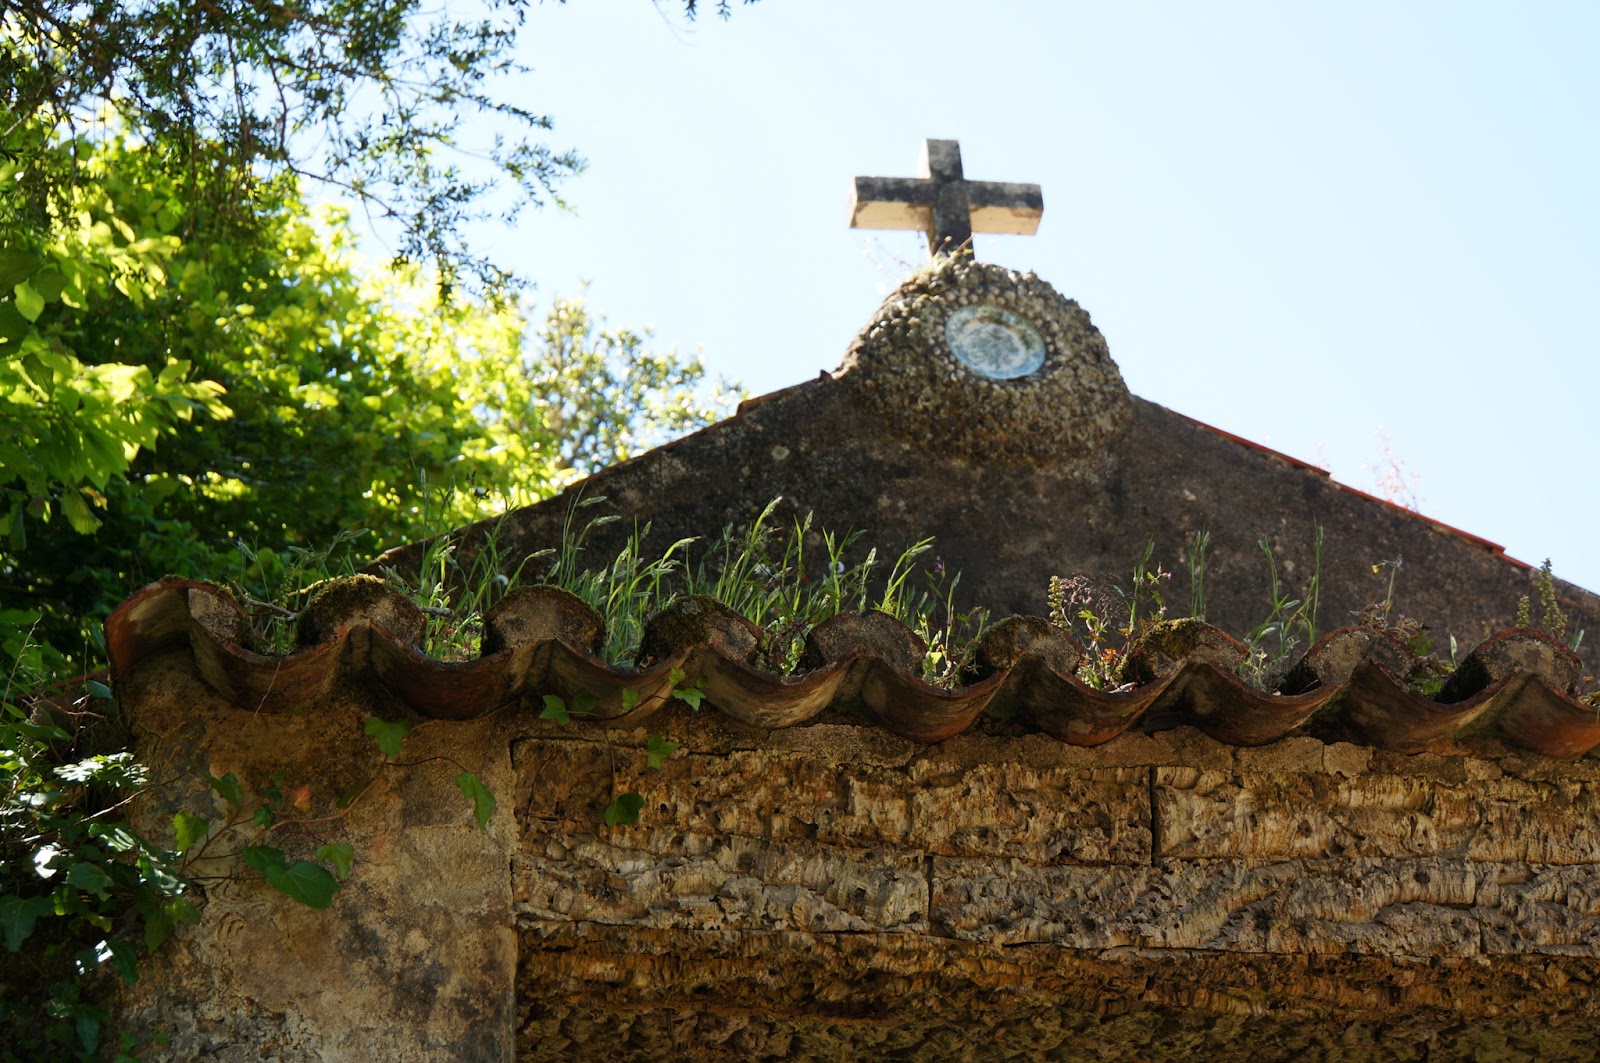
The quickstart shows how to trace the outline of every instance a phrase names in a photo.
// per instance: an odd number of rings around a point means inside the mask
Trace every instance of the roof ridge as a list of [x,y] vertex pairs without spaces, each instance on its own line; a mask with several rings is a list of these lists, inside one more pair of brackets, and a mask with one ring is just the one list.
[[[863,704],[880,726],[902,737],[932,744],[968,730],[985,710],[1022,715],[1038,730],[1075,746],[1102,744],[1138,724],[1155,730],[1192,723],[1219,742],[1258,746],[1313,722],[1337,723],[1366,744],[1408,753],[1492,725],[1515,745],[1545,755],[1572,759],[1600,744],[1600,711],[1571,695],[1582,662],[1546,632],[1508,628],[1485,641],[1454,670],[1435,699],[1410,690],[1396,670],[1393,640],[1374,628],[1344,628],[1321,637],[1289,674],[1297,693],[1268,693],[1252,688],[1225,666],[1229,636],[1199,621],[1180,621],[1188,635],[1135,646],[1133,681],[1107,692],[1086,685],[1063,660],[1065,632],[1040,638],[1038,617],[1004,621],[973,681],[950,691],[925,682],[896,654],[894,640],[917,636],[887,614],[842,614],[814,629],[830,636],[808,639],[809,671],[788,677],[750,664],[749,642],[728,633],[734,621],[703,608],[686,627],[679,615],[639,666],[610,665],[596,654],[604,619],[573,595],[554,587],[519,587],[485,615],[484,655],[467,662],[431,660],[415,646],[420,629],[402,632],[405,598],[392,590],[333,602],[316,622],[321,640],[287,655],[267,656],[248,649],[248,615],[232,594],[199,580],[169,579],[150,585],[125,600],[105,622],[113,681],[123,683],[147,658],[184,645],[192,651],[200,677],[236,706],[271,715],[303,711],[348,679],[366,680],[392,693],[420,716],[463,720],[547,694],[570,700],[585,692],[589,718],[621,724],[639,721],[695,689],[722,715],[748,725],[777,729],[805,723],[827,709]],[[1219,637],[1195,640],[1201,628]],[[1019,639],[1016,627],[1036,629]]]

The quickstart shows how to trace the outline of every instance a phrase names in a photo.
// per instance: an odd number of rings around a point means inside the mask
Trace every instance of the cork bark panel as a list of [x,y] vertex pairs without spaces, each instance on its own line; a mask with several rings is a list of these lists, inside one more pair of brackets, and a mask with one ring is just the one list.
[[1037,867],[1017,861],[933,860],[930,923],[939,932],[960,938],[1006,945],[1048,943],[1086,950],[1123,946],[1318,955],[1342,954],[1464,958],[1484,955],[1561,954],[1600,957],[1600,877],[1590,867],[1482,863],[1448,855],[1407,860],[1294,860],[1265,864],[1226,860],[1169,862],[1153,867]]
[[1246,858],[1269,861],[1337,855],[1398,858],[1451,851],[1475,861],[1590,864],[1600,855],[1600,784],[1591,768],[1576,765],[1570,777],[1523,779],[1498,770],[1491,762],[1457,758],[1436,771],[1421,763],[1406,773],[1377,772],[1350,777],[1302,772],[1246,772],[1156,767],[1153,790],[1163,858]]
[[801,929],[819,932],[925,931],[928,893],[922,858],[886,850],[852,850],[790,840],[686,834],[671,829],[613,828],[605,836],[547,837],[540,851],[519,851],[512,860],[513,905],[519,921],[563,918],[662,928],[774,930]]
[[604,742],[577,730],[557,736],[524,738],[512,747],[519,780],[515,798],[528,844],[536,848],[545,834],[596,833],[606,806],[619,793],[638,792],[645,798],[644,825],[700,835],[809,841],[853,848],[895,847],[917,852],[964,856],[1015,856],[1035,862],[1147,863],[1151,849],[1147,767],[1087,765],[1058,743],[1026,743],[1023,754],[989,761],[943,752],[914,752],[902,760],[842,757],[829,748],[709,749],[686,738],[683,751],[652,771],[642,750],[625,739]]
[[795,1058],[1140,1060],[1250,1059],[1429,1060],[1588,1060],[1600,1053],[1600,1007],[1591,989],[1600,973],[1595,959],[1555,955],[1532,965],[1512,959],[1421,959],[1385,956],[1285,956],[1197,951],[1120,949],[1083,951],[1052,945],[1012,947],[910,934],[689,932],[562,922],[529,922],[520,929],[518,1056],[522,1060],[695,1058],[713,1060]]

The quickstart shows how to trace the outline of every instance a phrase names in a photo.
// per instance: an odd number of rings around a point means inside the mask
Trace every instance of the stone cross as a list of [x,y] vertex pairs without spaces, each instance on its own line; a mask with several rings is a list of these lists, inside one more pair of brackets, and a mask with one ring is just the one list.
[[930,254],[953,253],[970,245],[973,232],[1034,235],[1043,211],[1041,187],[1036,184],[968,181],[964,177],[958,140],[925,140],[920,178],[855,177],[850,224],[854,228],[923,230],[927,234]]

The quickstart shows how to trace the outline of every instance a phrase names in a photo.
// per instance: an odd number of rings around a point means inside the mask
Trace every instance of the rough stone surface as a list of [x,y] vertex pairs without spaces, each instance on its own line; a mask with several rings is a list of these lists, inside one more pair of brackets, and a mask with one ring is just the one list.
[[[218,835],[188,872],[202,885],[200,925],[185,928],[141,969],[141,982],[122,991],[113,1011],[121,1027],[147,1040],[159,1028],[169,1037],[165,1055],[146,1050],[144,1058],[243,1060],[480,1060],[509,1058],[515,952],[506,871],[514,821],[504,810],[482,832],[473,827],[470,804],[452,781],[460,770],[474,770],[493,791],[509,791],[509,756],[494,719],[419,726],[406,740],[402,758],[416,767],[379,769],[376,745],[362,731],[367,716],[394,714],[358,692],[330,700],[315,713],[289,716],[250,713],[222,703],[195,675],[187,654],[172,654],[146,663],[118,692],[133,719],[140,759],[163,784],[132,810],[135,829],[158,844],[173,844],[172,815],[180,809],[222,825],[230,813],[204,779],[234,773],[247,794],[240,826]],[[327,911],[310,910],[274,890],[236,856],[243,844],[276,845],[293,863],[331,842],[348,842],[356,852],[350,876]],[[278,819],[306,821],[265,834],[248,822],[275,772],[287,802]],[[370,781],[370,788],[344,812],[336,800]]]
[[[274,836],[294,860],[325,841],[348,840],[358,854],[348,883],[323,913],[289,903],[220,849],[190,870],[207,883],[202,923],[182,930],[114,1010],[139,1035],[164,1027],[173,1059],[1024,1059],[1590,1059],[1600,1050],[1594,985],[1600,970],[1600,765],[1527,756],[1484,736],[1410,756],[1303,736],[1237,749],[1186,727],[1079,749],[997,720],[933,747],[911,743],[844,714],[769,733],[682,708],[650,719],[650,729],[541,721],[530,706],[471,721],[422,724],[405,741],[406,768],[380,769],[363,721],[394,714],[372,691],[341,690],[310,713],[271,716],[235,710],[209,692],[182,651],[149,660],[121,684],[145,759],[171,784],[136,810],[136,825],[161,840],[176,809],[223,816],[202,775],[232,772],[254,789],[276,771],[307,828]],[[475,830],[453,776],[475,769],[500,799],[487,832]],[[644,798],[637,825],[606,827],[605,808],[629,791]],[[651,734],[680,744],[658,768],[648,765]],[[333,798],[372,779],[371,788],[345,813]]]
[[[1600,875],[1595,868],[1600,772],[1594,764],[1562,765],[1483,744],[1408,757],[1301,736],[1251,750],[1219,745],[1190,730],[1124,737],[1090,751],[1002,733],[964,735],[927,749],[837,722],[754,739],[713,720],[680,716],[667,729],[685,747],[657,772],[643,769],[642,734],[531,727],[513,749],[522,849],[512,865],[519,957],[519,1058],[732,1058],[1101,1059],[1106,1058],[1585,1059],[1599,1048],[1591,986],[1600,969]],[[646,797],[640,825],[606,831],[598,820],[611,795],[630,788]]]

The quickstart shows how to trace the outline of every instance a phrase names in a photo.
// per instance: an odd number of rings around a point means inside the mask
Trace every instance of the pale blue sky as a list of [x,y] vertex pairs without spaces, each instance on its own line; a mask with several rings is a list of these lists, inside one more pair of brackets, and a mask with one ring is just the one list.
[[920,236],[848,230],[846,199],[852,175],[913,175],[924,137],[959,138],[969,178],[1040,182],[1047,209],[1037,237],[978,237],[979,258],[1036,272],[1090,311],[1135,394],[1330,469],[1339,480],[1370,490],[1383,427],[1418,483],[1424,513],[1503,544],[1526,562],[1553,556],[1557,574],[1600,590],[1599,521],[1600,243],[1600,4],[1590,2],[1088,3],[997,0],[767,0],[688,28],[640,0],[577,0],[531,10],[522,57],[536,69],[516,86],[518,100],[555,118],[551,144],[579,148],[591,167],[563,188],[576,213],[534,212],[513,232],[488,233],[489,250],[536,278],[544,296],[575,292],[587,278],[591,305],[619,325],[653,325],[662,346],[702,347],[708,364],[759,394],[830,370],[896,278],[895,259],[923,260]]

